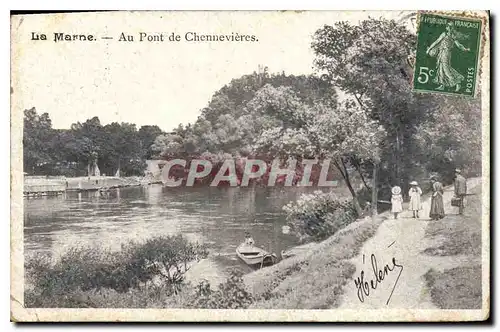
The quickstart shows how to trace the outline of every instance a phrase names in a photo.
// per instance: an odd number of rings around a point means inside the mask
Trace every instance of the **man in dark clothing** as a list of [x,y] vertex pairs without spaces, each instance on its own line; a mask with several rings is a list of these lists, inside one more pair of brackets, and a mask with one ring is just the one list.
[[455,171],[455,179],[454,183],[455,191],[455,196],[460,199],[459,206],[459,214],[463,214],[464,210],[464,199],[466,195],[467,191],[467,182],[464,176],[461,175],[461,171],[457,168]]

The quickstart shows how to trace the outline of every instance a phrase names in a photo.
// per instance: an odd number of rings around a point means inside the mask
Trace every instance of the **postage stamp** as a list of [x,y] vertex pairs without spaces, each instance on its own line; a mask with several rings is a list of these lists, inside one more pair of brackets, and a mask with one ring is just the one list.
[[175,322],[481,321],[489,318],[490,309],[489,62],[489,13],[481,11],[446,15],[420,14],[410,11],[261,11],[118,11],[102,12],[11,14],[11,320],[19,322],[75,321],[112,322],[146,321]]
[[462,16],[447,16],[425,13],[420,13],[419,22],[414,78],[414,91],[420,91],[463,95],[474,97],[477,85],[481,38],[483,28],[481,20]]

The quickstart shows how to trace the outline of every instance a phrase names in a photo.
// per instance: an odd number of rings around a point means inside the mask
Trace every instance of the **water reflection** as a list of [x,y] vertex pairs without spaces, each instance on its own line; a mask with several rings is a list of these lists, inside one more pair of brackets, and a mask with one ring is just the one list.
[[64,196],[39,199],[24,199],[24,221],[25,253],[49,252],[57,255],[73,246],[86,246],[107,247],[115,250],[120,248],[121,244],[129,240],[141,240],[158,235],[183,234],[192,240],[206,243],[214,253],[220,257],[229,257],[232,261],[236,246],[243,240],[245,230],[250,231],[258,245],[270,251],[277,252],[296,243],[292,236],[282,234],[281,228],[285,223],[285,218],[282,208],[286,203],[297,198],[301,193],[314,190],[310,188],[184,188],[168,188],[157,184],[143,187],[125,188],[110,190],[105,196],[95,192],[79,193],[68,193]]

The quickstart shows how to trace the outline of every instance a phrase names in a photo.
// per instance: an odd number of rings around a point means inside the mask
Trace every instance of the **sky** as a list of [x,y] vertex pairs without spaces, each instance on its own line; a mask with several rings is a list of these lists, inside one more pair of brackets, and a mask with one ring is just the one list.
[[[12,22],[12,82],[14,107],[20,111],[35,107],[39,113],[49,112],[54,128],[68,128],[77,121],[82,122],[97,115],[103,125],[113,122],[128,122],[143,125],[157,125],[165,131],[170,131],[181,123],[185,124],[196,121],[201,109],[207,106],[213,93],[234,79],[258,70],[259,65],[267,66],[271,73],[283,72],[296,75],[313,73],[313,54],[310,47],[312,34],[323,25],[345,20],[355,24],[369,17],[401,18],[405,13],[399,12],[319,12],[131,12],[36,15],[15,18]],[[152,34],[179,34],[183,38],[186,32],[195,32],[199,34],[229,34],[233,33],[255,35],[259,42],[216,42],[202,43],[137,41],[141,32]],[[98,40],[83,42],[53,42],[54,33],[94,34]],[[121,33],[134,36],[135,42],[118,42]],[[32,33],[46,35],[48,40],[31,40]],[[109,36],[114,39],[100,39]]]

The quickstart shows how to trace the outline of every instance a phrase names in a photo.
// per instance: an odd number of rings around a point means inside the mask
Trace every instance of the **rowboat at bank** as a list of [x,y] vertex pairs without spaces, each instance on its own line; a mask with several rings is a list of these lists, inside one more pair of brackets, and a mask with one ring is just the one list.
[[266,251],[265,250],[255,246],[243,243],[236,248],[236,253],[239,258],[249,266],[258,267],[269,266],[275,264],[277,260],[277,256]]

